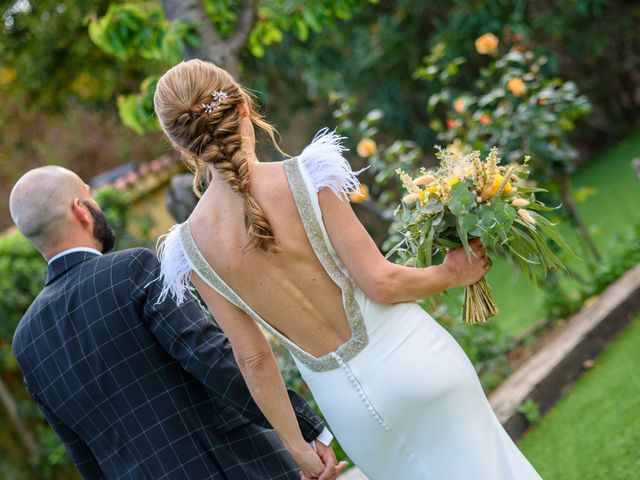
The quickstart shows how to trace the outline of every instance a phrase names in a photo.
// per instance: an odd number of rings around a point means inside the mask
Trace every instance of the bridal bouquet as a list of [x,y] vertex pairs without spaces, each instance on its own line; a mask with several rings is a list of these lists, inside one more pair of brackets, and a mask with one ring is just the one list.
[[[535,193],[545,190],[523,185],[529,174],[528,164],[529,158],[525,156],[523,164],[501,166],[498,151],[494,146],[483,161],[480,151],[466,152],[458,148],[443,149],[437,146],[440,168],[429,172],[423,169],[414,177],[401,170],[396,170],[407,193],[394,213],[399,220],[402,239],[388,254],[397,253],[404,265],[419,267],[430,266],[434,255],[440,251],[463,246],[470,257],[469,239],[478,237],[487,249],[510,257],[531,280],[539,270],[545,273],[550,269],[564,266],[559,257],[549,246],[548,240],[553,241],[559,248],[573,254],[570,248],[554,224],[536,212],[554,210],[535,199]],[[485,278],[466,288],[463,313],[463,320],[470,323],[484,322],[498,312]]]

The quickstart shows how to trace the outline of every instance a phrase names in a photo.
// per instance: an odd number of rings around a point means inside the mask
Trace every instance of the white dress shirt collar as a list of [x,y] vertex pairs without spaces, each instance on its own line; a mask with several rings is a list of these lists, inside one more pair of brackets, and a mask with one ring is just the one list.
[[102,254],[101,252],[96,249],[88,247],[74,247],[76,248],[71,248],[63,251],[57,254],[50,259],[48,261],[49,266],[53,261],[63,256],[71,253],[84,251],[86,252],[93,253],[97,254],[101,256]]

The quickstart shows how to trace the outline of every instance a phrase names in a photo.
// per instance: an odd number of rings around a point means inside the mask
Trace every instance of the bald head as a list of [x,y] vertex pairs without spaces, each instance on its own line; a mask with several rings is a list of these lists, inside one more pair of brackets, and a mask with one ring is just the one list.
[[10,210],[12,218],[20,232],[32,242],[39,250],[43,251],[59,242],[64,235],[65,231],[72,219],[72,202],[76,199],[90,198],[88,188],[79,176],[67,169],[56,166],[46,166],[31,170],[21,177],[15,185],[10,195]]

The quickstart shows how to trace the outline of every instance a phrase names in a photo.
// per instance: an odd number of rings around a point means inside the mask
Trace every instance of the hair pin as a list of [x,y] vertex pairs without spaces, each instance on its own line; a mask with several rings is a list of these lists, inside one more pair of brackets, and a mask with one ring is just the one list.
[[201,104],[204,109],[205,113],[209,114],[210,113],[219,107],[222,101],[228,98],[228,94],[225,92],[216,90],[211,93],[213,100],[208,104]]

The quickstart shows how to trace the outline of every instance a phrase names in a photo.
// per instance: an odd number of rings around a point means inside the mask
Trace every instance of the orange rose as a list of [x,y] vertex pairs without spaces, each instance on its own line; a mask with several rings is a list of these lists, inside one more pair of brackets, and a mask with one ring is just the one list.
[[456,112],[460,113],[464,110],[465,104],[463,100],[462,99],[458,99],[456,100],[455,100],[453,105]]
[[518,97],[523,95],[526,91],[526,86],[524,82],[521,78],[514,78],[510,80],[507,85],[507,88],[513,95]]
[[377,145],[372,139],[366,138],[360,141],[357,146],[357,152],[360,157],[364,158],[368,157],[377,151]]
[[548,103],[548,99],[543,97],[538,99],[538,104],[542,106],[549,104]]
[[446,124],[449,129],[453,129],[457,128],[458,124],[458,122],[454,119],[449,118],[446,120]]
[[482,114],[479,119],[479,123],[482,125],[489,125],[491,122],[491,118],[490,116],[486,114]]
[[499,44],[499,40],[494,34],[490,33],[485,33],[476,39],[474,43],[476,50],[479,54],[491,54],[495,53]]
[[360,184],[359,189],[350,193],[349,196],[350,201],[354,203],[361,203],[366,201],[369,199],[370,195],[368,186],[364,184]]

